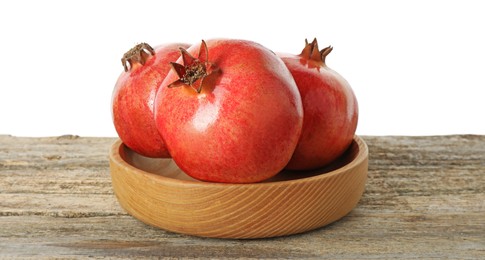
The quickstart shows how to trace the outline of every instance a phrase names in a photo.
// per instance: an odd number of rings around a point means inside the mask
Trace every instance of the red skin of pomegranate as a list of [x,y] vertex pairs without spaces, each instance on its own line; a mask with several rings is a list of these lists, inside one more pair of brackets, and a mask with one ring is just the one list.
[[[207,55],[204,55],[204,42],[190,47],[187,51],[193,58],[199,53],[198,60],[205,61],[208,54],[209,74],[203,81],[197,80],[193,85],[182,82],[176,65],[163,82],[157,95],[155,105],[155,118],[158,129],[165,139],[168,149],[177,165],[189,175],[197,179],[212,182],[237,183],[249,183],[263,181],[275,175],[283,169],[290,159],[300,136],[303,119],[303,113],[300,95],[292,76],[280,58],[266,48],[256,43],[242,40],[215,39],[207,41]],[[188,55],[183,55],[176,63],[187,65],[182,59],[192,60]]]
[[286,64],[295,79],[301,95],[304,112],[304,118],[302,131],[300,139],[292,158],[286,168],[290,170],[309,170],[319,168],[329,164],[343,154],[351,144],[356,130],[358,118],[358,106],[356,98],[348,82],[340,75],[325,65],[325,58],[332,49],[331,47],[326,48],[319,52],[316,38],[311,44],[307,44],[301,55],[278,54]]
[[[126,53],[122,60],[125,70],[119,77],[116,83],[112,97],[112,117],[115,128],[119,136],[123,143],[139,154],[149,157],[170,157],[164,142],[155,125],[154,119],[153,106],[156,93],[161,83],[167,74],[171,69],[170,62],[175,60],[180,57],[180,47],[185,47],[189,46],[188,44],[176,43],[171,44],[161,45],[154,49],[152,55],[145,49],[133,49]],[[130,64],[129,68],[127,65],[128,61]]]

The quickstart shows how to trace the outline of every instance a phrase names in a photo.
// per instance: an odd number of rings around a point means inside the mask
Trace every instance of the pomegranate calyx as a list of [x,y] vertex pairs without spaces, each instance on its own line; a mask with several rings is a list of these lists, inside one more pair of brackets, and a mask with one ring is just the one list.
[[300,55],[303,59],[304,58],[318,62],[321,62],[324,66],[325,64],[325,59],[328,54],[333,50],[333,47],[329,46],[319,51],[318,43],[316,38],[315,37],[311,43],[310,44],[306,38],[305,41],[305,46]]
[[180,48],[181,53],[182,57],[183,65],[173,62],[170,63],[172,67],[177,74],[179,79],[173,82],[168,85],[169,88],[178,87],[184,85],[190,86],[199,93],[201,92],[204,80],[208,76],[218,69],[213,64],[208,61],[208,52],[207,45],[203,39],[199,51],[198,58],[193,57],[186,49]]
[[325,48],[320,51],[320,56],[323,63],[325,64],[325,60],[327,55],[333,50],[333,47],[331,46],[329,46]]
[[[145,43],[140,43],[135,46],[125,53],[122,58],[121,61],[124,68],[125,72],[129,71],[133,66],[133,64],[138,63],[142,65],[144,65],[149,57],[156,54],[154,50],[149,44]],[[128,66],[129,63],[129,68]]]

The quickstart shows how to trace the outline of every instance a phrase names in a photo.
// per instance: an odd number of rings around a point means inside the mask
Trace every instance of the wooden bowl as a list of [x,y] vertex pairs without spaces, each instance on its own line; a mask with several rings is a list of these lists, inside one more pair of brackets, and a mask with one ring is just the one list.
[[113,189],[120,204],[129,214],[146,223],[169,231],[205,237],[230,238],[261,238],[287,235],[299,233],[322,227],[343,217],[355,207],[363,194],[367,177],[368,161],[368,149],[364,141],[356,136],[347,152],[330,166],[310,172],[296,172],[284,171],[268,181],[252,184],[228,184],[204,182],[193,179],[180,170],[171,159],[155,159],[144,157],[132,151],[119,140],[113,144],[110,153],[110,165]]

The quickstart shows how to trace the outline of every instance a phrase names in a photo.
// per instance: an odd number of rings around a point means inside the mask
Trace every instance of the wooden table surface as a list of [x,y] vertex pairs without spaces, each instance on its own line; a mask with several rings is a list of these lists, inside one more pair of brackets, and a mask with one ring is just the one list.
[[232,240],[201,238],[171,233],[148,226],[126,214],[119,206],[112,191],[108,162],[108,151],[115,138],[89,138],[74,136],[66,136],[42,138],[25,138],[0,135],[0,258],[44,259],[59,258],[171,258],[292,258],[296,259],[309,258],[355,259],[372,258],[428,258],[485,259],[485,136],[468,135],[420,137],[383,137],[363,136],[369,147],[369,177],[364,195],[356,208],[348,215],[339,221],[323,228],[303,234],[269,239],[245,240]]

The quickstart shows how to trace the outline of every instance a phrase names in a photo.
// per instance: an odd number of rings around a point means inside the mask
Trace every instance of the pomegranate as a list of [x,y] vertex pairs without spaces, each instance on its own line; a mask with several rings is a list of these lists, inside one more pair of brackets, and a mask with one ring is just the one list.
[[325,58],[333,50],[330,46],[319,51],[317,41],[315,38],[311,44],[305,39],[305,46],[300,55],[278,54],[292,73],[301,95],[304,113],[303,127],[300,139],[292,158],[286,168],[292,170],[308,170],[325,166],[343,154],[352,142],[356,130],[358,118],[358,106],[356,98],[348,82],[340,75],[326,65]]
[[153,117],[153,105],[156,92],[161,83],[171,68],[170,61],[176,60],[180,55],[179,47],[187,47],[187,44],[178,43],[163,45],[154,49],[146,43],[142,43],[137,45],[124,54],[122,61],[124,67],[124,71],[119,77],[116,83],[112,97],[112,117],[115,128],[121,140],[130,148],[140,154],[149,157],[170,157],[163,140],[156,128]]
[[155,99],[155,119],[157,127],[164,138],[169,151],[177,165],[190,176],[204,181],[234,183],[247,183],[263,181],[275,175],[284,168],[290,159],[297,144],[301,131],[303,116],[301,100],[297,87],[290,73],[280,58],[268,49],[257,43],[245,40],[223,39],[214,39],[191,46],[188,50],[181,49],[182,55],[162,83]]

